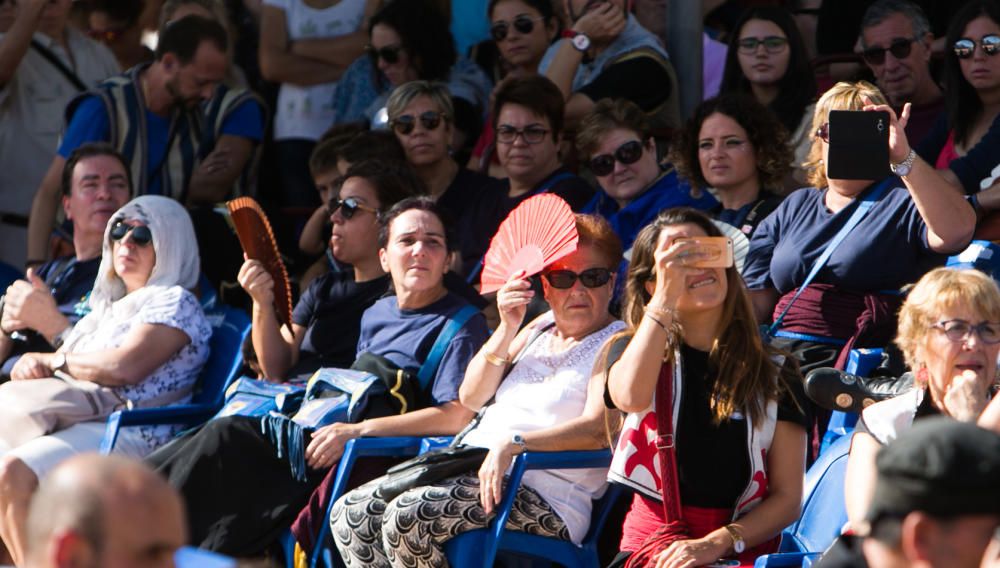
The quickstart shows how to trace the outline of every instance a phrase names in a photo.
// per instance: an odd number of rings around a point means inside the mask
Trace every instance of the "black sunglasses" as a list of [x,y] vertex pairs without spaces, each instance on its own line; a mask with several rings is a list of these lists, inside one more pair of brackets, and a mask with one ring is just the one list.
[[643,145],[641,141],[634,140],[621,145],[615,150],[613,154],[604,154],[593,157],[589,162],[590,169],[596,177],[602,177],[611,174],[614,170],[615,160],[625,165],[629,165],[638,161],[643,153]]
[[815,132],[815,136],[819,138],[824,142],[829,143],[829,122],[820,125]]
[[390,126],[397,134],[404,135],[408,135],[413,132],[418,119],[426,130],[434,130],[438,128],[443,120],[447,118],[446,114],[435,111],[425,111],[417,117],[410,114],[402,115],[390,121]]
[[[961,38],[954,43],[953,48],[956,58],[963,59],[971,58],[974,54],[976,44],[974,40],[967,38]],[[1000,36],[993,34],[983,36],[979,45],[985,55],[990,56],[996,55],[1000,50]]]
[[368,45],[364,48],[371,58],[377,63],[377,59],[382,59],[388,64],[394,64],[398,62],[400,57],[400,52],[405,49],[399,45],[391,46],[387,46],[380,48],[376,48],[372,45]]
[[544,276],[549,282],[552,287],[558,289],[568,289],[573,287],[577,279],[587,288],[596,288],[605,285],[611,279],[611,271],[606,268],[590,268],[578,274],[569,270],[555,270],[544,273]]
[[346,220],[351,220],[358,210],[371,212],[377,216],[379,211],[376,208],[365,205],[359,202],[353,197],[343,199],[335,198],[330,201],[328,208],[331,216],[339,210],[342,217]]
[[109,233],[110,240],[114,242],[123,240],[131,232],[131,242],[140,247],[144,247],[150,244],[153,238],[149,227],[144,225],[131,225],[127,224],[123,221],[118,221],[112,227]]
[[523,35],[530,34],[534,29],[534,21],[543,20],[543,16],[534,18],[522,14],[515,17],[511,23],[501,20],[493,23],[490,29],[491,34],[494,40],[499,43],[507,38],[511,25],[518,32]]
[[890,53],[898,60],[907,58],[911,53],[913,44],[921,38],[915,37],[913,38],[897,38],[893,40],[887,48],[877,47],[872,47],[862,51],[862,57],[869,65],[882,65],[885,61],[886,52]]

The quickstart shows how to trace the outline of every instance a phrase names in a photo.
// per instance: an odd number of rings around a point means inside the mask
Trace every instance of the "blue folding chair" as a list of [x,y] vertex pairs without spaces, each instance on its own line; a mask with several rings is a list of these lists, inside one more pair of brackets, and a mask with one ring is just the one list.
[[107,420],[105,435],[100,448],[101,453],[110,453],[114,448],[120,429],[127,426],[165,424],[182,424],[188,426],[204,422],[221,408],[226,387],[236,379],[242,367],[241,351],[243,342],[250,332],[251,322],[246,312],[223,305],[219,311],[206,314],[214,330],[210,342],[210,355],[199,377],[198,383],[190,403],[166,407],[115,411]]
[[806,474],[802,510],[798,519],[782,532],[778,553],[758,557],[754,568],[798,566],[811,562],[820,556],[840,534],[842,528],[848,520],[844,499],[844,480],[851,439],[849,435],[838,439],[824,452],[819,457]]
[[[837,411],[833,411],[829,420],[820,448],[820,455],[824,452],[838,439],[844,436],[849,436],[853,431],[859,417],[857,413]],[[879,348],[860,348],[851,350],[845,371],[850,374],[865,377],[870,375],[882,362],[883,350]]]
[[544,452],[526,452],[516,457],[497,514],[487,528],[462,533],[447,541],[444,548],[450,565],[465,568],[482,567],[491,568],[498,553],[512,553],[525,557],[553,562],[569,567],[596,568],[600,566],[597,548],[598,539],[605,523],[622,489],[611,483],[603,496],[595,501],[589,529],[580,545],[558,539],[533,535],[517,531],[507,531],[505,527],[513,506],[516,490],[520,485],[524,472],[531,469],[551,469],[608,468],[611,461],[611,450]]
[[176,568],[236,568],[238,564],[236,560],[227,556],[213,552],[189,546],[185,546],[177,550],[174,556],[174,560]]

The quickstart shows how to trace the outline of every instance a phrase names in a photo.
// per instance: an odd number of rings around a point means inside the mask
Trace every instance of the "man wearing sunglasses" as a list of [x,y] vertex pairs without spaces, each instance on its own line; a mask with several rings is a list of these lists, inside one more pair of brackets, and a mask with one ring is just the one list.
[[26,279],[17,281],[7,288],[0,310],[0,355],[0,381],[7,376],[21,354],[28,352],[50,352],[59,347],[69,330],[86,312],[86,301],[96,279],[101,256],[104,231],[111,216],[127,202],[131,193],[131,182],[122,157],[108,144],[85,144],[71,154],[63,174],[62,203],[67,219],[72,222],[74,254],[55,259],[37,268],[29,269]]
[[[5,0],[3,11],[16,15],[6,33],[0,34],[0,173],[0,259],[20,268],[24,265],[27,236],[26,228],[33,197],[46,172],[60,133],[64,107],[78,93],[119,72],[114,56],[106,47],[88,38],[67,23],[72,0]],[[58,183],[52,196],[58,195]]]
[[944,110],[943,92],[933,79],[930,69],[931,47],[933,37],[928,19],[921,8],[908,0],[880,0],[868,7],[861,24],[860,41],[863,59],[874,75],[878,86],[899,115],[905,102],[911,103],[910,119],[905,128],[908,139],[912,145],[917,145],[924,139]]

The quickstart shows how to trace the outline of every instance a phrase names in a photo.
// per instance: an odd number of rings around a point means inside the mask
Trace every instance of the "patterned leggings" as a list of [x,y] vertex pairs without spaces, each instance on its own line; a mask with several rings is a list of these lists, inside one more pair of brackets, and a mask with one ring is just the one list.
[[[460,533],[485,527],[494,514],[486,515],[479,501],[479,480],[475,473],[467,473],[427,486],[414,488],[401,494],[388,504],[373,495],[381,479],[375,480],[348,493],[335,503],[330,519],[332,536],[348,568],[415,567],[448,567],[442,546],[444,542]],[[564,523],[536,491],[521,485],[505,528],[569,541],[569,532]]]

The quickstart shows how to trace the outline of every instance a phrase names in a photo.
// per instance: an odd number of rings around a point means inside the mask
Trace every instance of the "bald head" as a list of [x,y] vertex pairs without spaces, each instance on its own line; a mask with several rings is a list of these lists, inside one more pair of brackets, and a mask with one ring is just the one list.
[[95,455],[80,455],[66,461],[44,479],[32,502],[28,519],[28,544],[27,559],[31,568],[43,568],[69,566],[98,566],[112,568],[131,566],[173,566],[173,553],[187,541],[186,527],[181,500],[168,483],[140,462],[114,456]]

